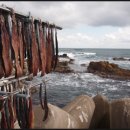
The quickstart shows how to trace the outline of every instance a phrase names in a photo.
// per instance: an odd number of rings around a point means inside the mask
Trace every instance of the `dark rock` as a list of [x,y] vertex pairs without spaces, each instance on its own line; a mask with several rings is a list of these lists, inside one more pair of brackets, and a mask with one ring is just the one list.
[[63,57],[67,57],[67,54],[63,54]]
[[81,66],[86,67],[88,65],[84,64],[81,64]]
[[114,57],[113,60],[118,61],[130,61],[130,59],[126,59],[122,57],[117,58],[119,57]]
[[74,59],[70,59],[69,64],[74,64]]
[[68,58],[70,58],[66,55],[68,54],[62,54],[64,55],[59,55],[59,57]]
[[117,79],[123,80],[130,79],[130,70],[126,70],[126,69],[119,68],[117,64],[110,63],[106,61],[100,61],[98,62],[90,62],[88,67],[87,70],[89,73],[93,73],[98,75],[104,78],[108,78]]
[[75,72],[68,66],[69,62],[67,61],[61,61],[63,62],[58,61],[58,63],[56,67],[55,72],[64,73],[70,73]]

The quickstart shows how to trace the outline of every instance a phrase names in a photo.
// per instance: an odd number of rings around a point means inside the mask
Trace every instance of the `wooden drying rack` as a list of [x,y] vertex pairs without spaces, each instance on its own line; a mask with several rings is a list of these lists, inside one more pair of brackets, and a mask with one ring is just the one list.
[[[0,87],[6,84],[10,84],[16,82],[24,80],[29,78],[32,74],[28,75],[26,75],[18,78],[16,79],[15,80],[15,76],[10,76],[6,78],[4,78],[4,77],[0,79]],[[32,84],[31,82],[24,81],[24,84],[28,86],[29,89],[35,86],[37,86],[43,84],[43,82],[44,81],[41,80],[37,81],[38,82]],[[12,12],[8,9],[11,8],[6,6],[6,5],[1,5],[0,7],[0,11],[2,11],[2,13],[10,13]],[[29,15],[25,15],[25,14],[17,12],[16,10],[15,13],[15,14],[17,18],[29,18],[30,14],[30,13],[29,11]],[[58,29],[58,30],[62,30],[62,27],[52,24],[51,24],[48,22],[42,21],[42,24],[45,25],[49,24],[50,27],[54,27]],[[7,94],[11,94],[15,93],[15,94],[19,92],[20,91],[17,91],[12,93],[8,92],[4,92]],[[38,21],[38,19],[35,18],[33,19]],[[4,97],[7,98],[7,96]],[[37,77],[36,75],[35,77]],[[0,92],[2,92],[1,90]]]

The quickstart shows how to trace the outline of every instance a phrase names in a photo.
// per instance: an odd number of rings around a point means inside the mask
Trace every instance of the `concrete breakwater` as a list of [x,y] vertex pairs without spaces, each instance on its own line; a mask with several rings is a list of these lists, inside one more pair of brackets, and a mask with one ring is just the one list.
[[108,100],[105,96],[99,94],[94,97],[90,97],[86,95],[81,95],[77,97],[68,104],[63,108],[62,109],[58,107],[51,104],[48,104],[49,108],[49,113],[48,117],[46,121],[43,121],[43,119],[44,111],[42,110],[40,105],[37,105],[33,106],[34,112],[34,128],[60,128],[64,128],[68,129],[72,128],[76,129],[77,128],[105,128],[109,129],[114,128],[130,128],[130,98],[127,98],[109,101]]

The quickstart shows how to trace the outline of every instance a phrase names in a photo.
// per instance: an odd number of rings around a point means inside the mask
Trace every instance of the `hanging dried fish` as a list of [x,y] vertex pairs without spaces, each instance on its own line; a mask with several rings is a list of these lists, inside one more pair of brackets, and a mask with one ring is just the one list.
[[32,40],[32,66],[33,76],[36,76],[38,72],[39,66],[39,62],[38,51],[38,47],[36,42],[36,38],[34,26],[33,17],[32,19],[31,23],[32,21],[31,26]]
[[40,53],[41,52],[40,43],[40,36],[39,32],[40,34],[39,29],[39,21],[36,21],[34,22],[35,26],[36,39],[37,43],[36,41],[38,49],[39,65],[39,71],[43,70],[42,69],[42,61]]
[[7,124],[8,130],[10,127],[10,118],[9,120],[10,116],[10,115],[8,107],[8,98],[5,103],[4,110],[5,108],[5,115]]
[[40,21],[39,31],[40,35],[39,33],[40,37],[40,40],[39,38],[40,42],[40,52],[42,65],[41,76],[44,76],[45,75],[46,63],[46,51],[45,38],[43,33],[42,22]]
[[55,30],[55,39],[56,51],[55,62],[54,69],[54,71],[56,67],[58,62],[58,45],[57,32],[56,27]]
[[8,129],[7,122],[6,122],[5,109],[3,109],[2,113],[1,111],[2,116],[1,123],[1,128],[6,129]]
[[51,37],[52,49],[52,61],[51,65],[54,70],[55,58],[55,52],[54,39],[53,28],[51,28]]
[[7,15],[7,20],[8,32],[10,40],[10,53],[12,61],[14,61],[15,60],[15,56],[14,51],[12,45],[12,19],[10,14]]
[[[1,36],[1,30],[0,33],[0,77],[1,79],[4,75],[4,65],[2,55],[2,49]],[[1,24],[0,27],[1,29]]]
[[8,107],[10,115],[10,128],[14,128],[14,118],[13,105],[11,102],[11,99],[9,97],[8,102]]
[[6,28],[5,24],[5,20],[3,16],[1,15],[0,14],[0,18],[1,30],[1,35],[2,49],[2,55],[4,66],[5,77],[7,77],[11,75],[12,70],[12,66],[11,57],[9,53],[10,49],[10,47],[9,43],[10,43],[9,35]]
[[27,56],[26,55],[27,60],[28,70],[29,74],[33,73],[32,68],[32,38],[31,27],[31,23],[30,19],[26,19],[25,26],[24,31],[25,29],[24,33],[25,31],[24,37],[25,35],[25,40],[26,50],[27,54],[26,52]]
[[22,25],[21,21],[18,21],[18,38],[19,46],[20,58],[19,56],[20,62],[20,64],[22,71],[24,67],[24,49],[23,42],[22,29]]
[[17,25],[14,12],[12,9],[12,22],[13,20],[12,25],[12,44],[15,54],[15,69],[16,67],[15,77],[19,77],[22,76],[23,72],[19,62],[19,43],[17,29]]
[[19,104],[19,97],[16,96],[15,99],[16,99],[15,104],[16,102],[16,118],[17,116],[18,123],[20,127],[21,129],[22,127],[22,125],[20,120],[20,116],[19,109],[20,109]]
[[18,121],[20,128],[33,128],[34,124],[34,115],[32,107],[32,101],[31,97],[29,93],[29,88],[28,91],[24,92],[26,91],[20,92],[20,93],[16,95],[16,100],[17,98],[16,103],[16,111],[17,109],[16,113]]
[[27,43],[25,35],[26,34],[25,29],[26,31],[25,25],[25,21],[23,21],[21,22],[22,26],[21,32],[22,36],[23,45],[24,59],[28,58],[27,57]]
[[5,125],[3,124],[5,121],[5,115],[4,118],[2,117],[4,114],[3,110],[4,112],[4,105],[5,101],[1,95],[0,98],[0,128],[5,128],[3,126]]
[[52,63],[52,46],[51,39],[50,28],[48,24],[48,29],[47,42],[47,49],[46,47],[47,51],[47,55],[46,53],[47,57],[46,55],[47,58],[46,63],[47,61],[46,68],[46,73],[50,73],[52,69],[52,65],[51,67]]
[[29,125],[28,123],[28,128],[30,128],[30,129],[34,127],[34,115],[32,107],[32,100],[30,96],[28,100],[29,100],[29,117],[28,121]]
[[14,123],[15,123],[17,119],[16,114],[16,96],[13,96],[13,101],[11,102],[13,102],[12,106],[13,104],[13,108],[14,118]]

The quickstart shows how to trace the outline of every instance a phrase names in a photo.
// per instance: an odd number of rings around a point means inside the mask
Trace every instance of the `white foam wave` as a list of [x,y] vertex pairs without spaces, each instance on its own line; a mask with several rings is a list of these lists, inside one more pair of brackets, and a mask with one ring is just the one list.
[[72,53],[60,52],[59,51],[59,55],[67,54],[68,57],[74,59],[74,56],[76,56]]
[[115,87],[110,87],[112,88],[108,88],[108,90],[113,91],[118,89]]
[[86,56],[96,55],[96,53],[83,52],[75,54],[78,55],[88,55]]
[[128,82],[127,85],[130,86],[130,82]]

